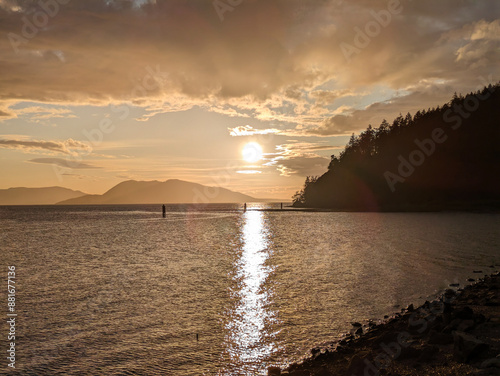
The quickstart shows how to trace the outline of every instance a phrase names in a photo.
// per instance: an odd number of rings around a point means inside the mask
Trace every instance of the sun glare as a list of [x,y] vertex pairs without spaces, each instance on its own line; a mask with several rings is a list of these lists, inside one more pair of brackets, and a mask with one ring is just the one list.
[[243,159],[247,162],[252,163],[256,162],[262,159],[262,156],[263,152],[262,148],[258,143],[254,142],[250,142],[245,145],[242,150],[242,155]]

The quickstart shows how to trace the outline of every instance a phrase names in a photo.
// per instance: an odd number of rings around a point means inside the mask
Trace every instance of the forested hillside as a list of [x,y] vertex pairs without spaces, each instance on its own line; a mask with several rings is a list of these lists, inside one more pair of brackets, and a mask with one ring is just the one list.
[[303,189],[293,197],[295,207],[316,207],[358,211],[455,210],[466,210],[500,208],[500,83],[464,96],[455,94],[449,102],[436,108],[420,111],[413,115],[398,116],[391,124],[385,120],[376,128],[369,127],[358,136],[352,136],[344,151],[337,157],[333,156],[327,172],[319,177],[308,177]]

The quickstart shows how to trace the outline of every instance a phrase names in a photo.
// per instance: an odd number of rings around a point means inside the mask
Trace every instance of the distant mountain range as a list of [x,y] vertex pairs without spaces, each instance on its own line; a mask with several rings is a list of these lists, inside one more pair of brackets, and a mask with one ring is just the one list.
[[82,192],[60,187],[31,188],[17,187],[16,188],[0,189],[0,205],[48,205],[55,204],[60,201],[71,199],[86,195]]
[[86,195],[65,200],[57,203],[63,205],[88,205],[111,204],[137,204],[178,203],[236,203],[261,201],[250,196],[219,187],[210,187],[195,183],[175,179],[171,179],[164,182],[156,181],[135,181],[131,180],[120,183],[101,195]]
[[90,195],[82,192],[60,187],[34,188],[12,188],[0,190],[0,205],[49,205],[53,204],[68,205],[130,204],[187,203],[236,203],[264,201],[268,200],[257,199],[250,196],[219,187],[211,187],[175,179],[162,182],[158,181],[127,181],[120,183],[101,195]]

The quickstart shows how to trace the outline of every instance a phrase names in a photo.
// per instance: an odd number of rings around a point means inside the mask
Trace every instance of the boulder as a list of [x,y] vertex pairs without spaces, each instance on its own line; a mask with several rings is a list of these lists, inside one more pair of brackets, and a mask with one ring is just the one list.
[[462,332],[456,331],[453,333],[454,341],[454,356],[456,360],[462,362],[467,363],[485,353],[489,349],[489,345],[481,341],[475,337],[469,334]]
[[317,355],[321,352],[321,349],[317,347],[312,349],[311,348],[311,353],[313,357]]

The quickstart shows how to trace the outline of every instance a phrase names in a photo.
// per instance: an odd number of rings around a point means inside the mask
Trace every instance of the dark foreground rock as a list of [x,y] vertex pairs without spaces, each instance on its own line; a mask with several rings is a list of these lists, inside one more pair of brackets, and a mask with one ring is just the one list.
[[315,348],[311,357],[298,364],[293,364],[280,372],[273,368],[272,375],[305,376],[315,375],[320,376],[370,376],[381,375],[404,376],[437,375],[441,376],[500,375],[500,274],[496,273],[460,291],[447,290],[439,300],[428,302],[415,309],[412,305],[395,317],[380,325],[372,325],[369,331],[359,337],[341,341],[329,348]]

